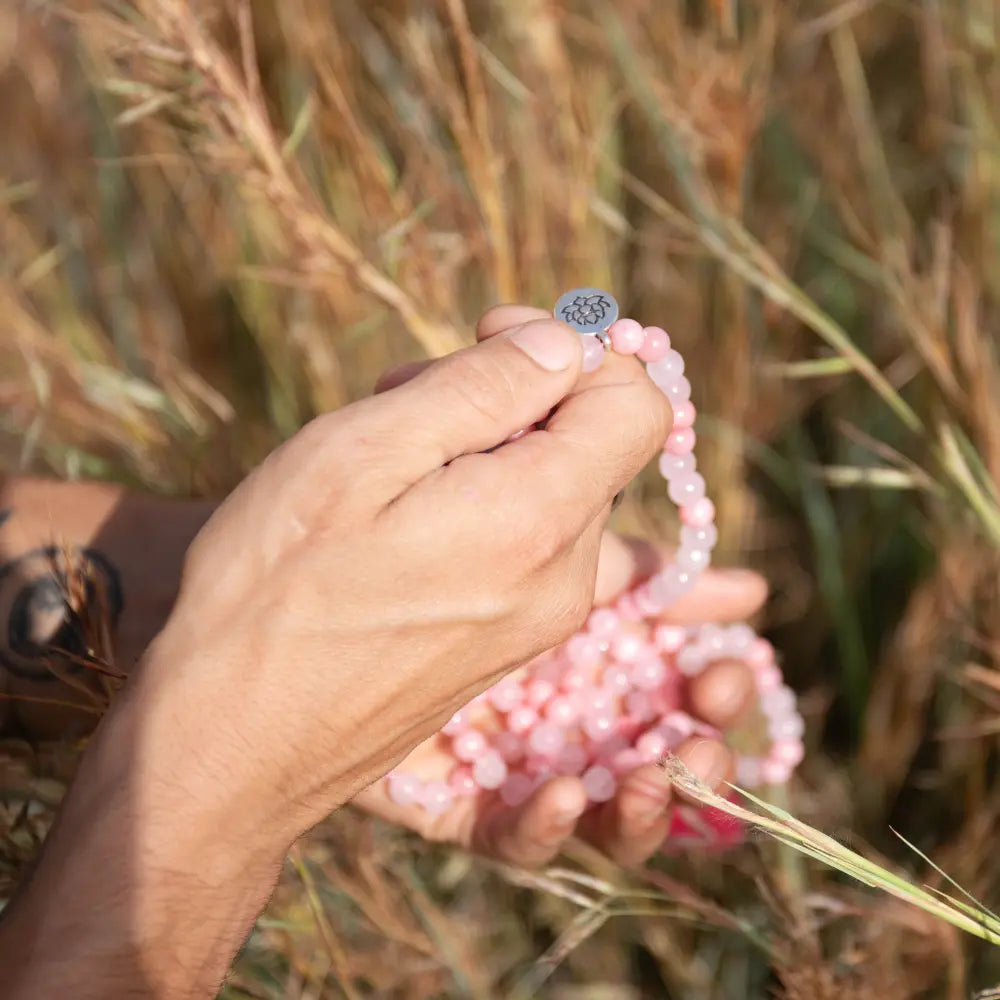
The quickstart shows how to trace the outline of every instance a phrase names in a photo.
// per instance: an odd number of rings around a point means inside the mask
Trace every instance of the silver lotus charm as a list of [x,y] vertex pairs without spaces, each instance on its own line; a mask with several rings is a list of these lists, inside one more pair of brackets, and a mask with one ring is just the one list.
[[553,311],[556,318],[566,323],[582,334],[603,334],[619,316],[619,307],[613,296],[597,288],[580,288],[568,291],[559,298]]

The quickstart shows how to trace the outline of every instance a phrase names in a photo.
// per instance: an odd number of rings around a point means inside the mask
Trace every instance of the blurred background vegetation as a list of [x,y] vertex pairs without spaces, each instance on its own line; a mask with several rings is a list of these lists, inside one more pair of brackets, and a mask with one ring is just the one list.
[[[897,829],[980,900],[996,903],[999,886],[997,755],[1000,726],[1000,359],[1000,12],[991,0],[240,0],[66,3],[13,1],[0,6],[0,451],[2,469],[110,479],[173,495],[219,495],[312,415],[366,395],[383,367],[467,344],[476,315],[499,299],[549,305],[568,286],[609,287],[631,316],[665,325],[688,359],[700,412],[701,458],[719,509],[722,560],[758,567],[774,586],[765,621],[808,718],[809,756],[788,796],[794,814],[920,881],[941,879],[892,834]],[[624,872],[579,846],[561,870],[525,875],[423,843],[345,810],[302,844],[241,959],[226,998],[400,997],[715,998],[967,997],[1000,981],[1000,952],[759,838],[731,856],[660,859],[641,872]],[[652,483],[638,482],[617,517],[624,529],[671,537],[671,513]],[[52,764],[31,757],[38,821],[59,792]],[[11,869],[32,847],[13,838],[3,861]]]

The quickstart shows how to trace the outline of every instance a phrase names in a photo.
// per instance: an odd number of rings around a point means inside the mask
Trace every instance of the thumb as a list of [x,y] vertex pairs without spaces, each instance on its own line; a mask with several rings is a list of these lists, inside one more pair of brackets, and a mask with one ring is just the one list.
[[580,373],[582,350],[579,334],[566,325],[549,318],[529,322],[492,339],[454,353],[425,368],[408,381],[371,400],[370,415],[392,427],[392,438],[398,446],[390,463],[400,491],[461,455],[486,451],[498,445],[515,432],[540,421],[571,391]]

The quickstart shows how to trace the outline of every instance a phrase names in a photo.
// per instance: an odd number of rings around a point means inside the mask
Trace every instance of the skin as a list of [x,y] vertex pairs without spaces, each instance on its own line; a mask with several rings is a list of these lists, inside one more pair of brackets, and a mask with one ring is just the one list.
[[[633,360],[612,357],[596,375],[580,380],[577,336],[550,318],[529,320],[514,337],[508,327],[372,399],[319,418],[270,456],[208,519],[187,549],[172,611],[92,738],[35,871],[0,921],[0,964],[7,976],[5,997],[198,997],[215,995],[233,956],[270,893],[286,850],[303,832],[348,800],[385,812],[370,796],[372,782],[427,743],[453,712],[508,671],[561,641],[582,623],[594,601],[601,555],[611,594],[650,557],[602,535],[611,499],[654,454],[669,430],[670,410]],[[447,836],[536,864],[572,830],[576,817],[566,818],[576,787],[555,781],[509,820],[473,815]],[[638,787],[604,809],[587,832],[615,853],[641,803],[662,811],[663,794]],[[758,604],[763,590],[747,576],[749,591],[729,596],[736,618]],[[692,766],[712,774],[713,743],[689,749]],[[545,430],[498,447],[509,435],[550,415]],[[703,710],[717,700],[707,683],[689,695]],[[395,819],[419,828],[416,816]]]

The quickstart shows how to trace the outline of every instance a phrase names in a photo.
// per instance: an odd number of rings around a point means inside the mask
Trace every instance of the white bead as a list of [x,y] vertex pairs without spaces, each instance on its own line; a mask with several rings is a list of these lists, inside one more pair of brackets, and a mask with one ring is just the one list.
[[691,548],[699,548],[711,551],[718,542],[718,532],[713,523],[705,527],[698,527],[686,525],[682,526],[679,535],[681,545]]
[[661,386],[661,389],[668,398],[672,405],[678,405],[690,400],[692,392],[692,388],[690,383],[687,378],[682,376],[667,385]]
[[682,356],[675,350],[671,349],[660,361],[654,362],[647,366],[647,373],[654,383],[663,388],[672,383],[684,374],[685,366]]
[[706,487],[704,478],[696,472],[679,474],[668,483],[668,494],[671,500],[679,507],[690,506],[705,497]]
[[726,651],[737,656],[745,655],[749,650],[756,637],[754,630],[746,624],[737,624],[726,629]]
[[682,545],[676,555],[676,564],[679,568],[694,573],[701,573],[709,564],[709,554],[706,549],[690,548]]
[[683,455],[674,455],[665,451],[660,457],[658,467],[661,475],[669,482],[678,475],[696,472],[696,461],[694,455],[690,453]]

